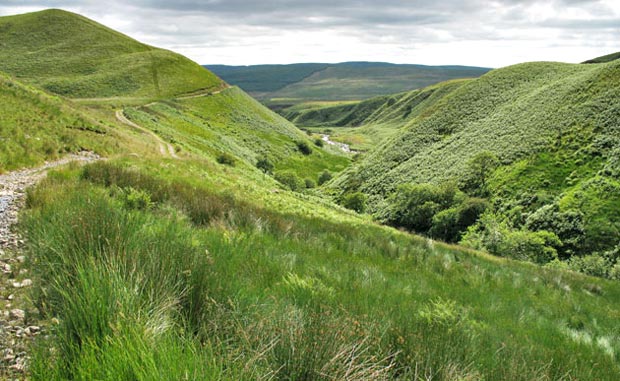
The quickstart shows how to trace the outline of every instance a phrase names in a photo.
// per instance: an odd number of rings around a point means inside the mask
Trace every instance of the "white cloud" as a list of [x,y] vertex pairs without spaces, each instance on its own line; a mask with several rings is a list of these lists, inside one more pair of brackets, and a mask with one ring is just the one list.
[[497,0],[493,1],[477,0],[383,0],[379,3],[373,0],[274,0],[268,1],[228,0],[180,0],[175,2],[160,0],[138,0],[129,4],[116,0],[104,2],[97,1],[57,0],[0,0],[0,14],[11,14],[53,7],[76,11],[151,45],[174,50],[204,64],[211,63],[237,64],[357,61],[362,60],[428,64],[459,64],[497,67],[525,61],[544,60],[576,62],[620,50],[620,2],[616,0]]

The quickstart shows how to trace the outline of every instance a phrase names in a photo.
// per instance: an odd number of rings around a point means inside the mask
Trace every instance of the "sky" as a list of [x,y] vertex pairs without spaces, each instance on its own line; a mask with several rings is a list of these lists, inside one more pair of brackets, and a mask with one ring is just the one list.
[[59,8],[79,13],[146,43],[178,52],[201,64],[227,64],[231,65],[280,64],[303,62],[375,61],[435,65],[465,65],[489,67],[501,67],[526,61],[546,61],[579,62],[602,55],[620,51],[620,0],[367,0],[124,0],[0,0],[0,15],[17,14],[49,8]]

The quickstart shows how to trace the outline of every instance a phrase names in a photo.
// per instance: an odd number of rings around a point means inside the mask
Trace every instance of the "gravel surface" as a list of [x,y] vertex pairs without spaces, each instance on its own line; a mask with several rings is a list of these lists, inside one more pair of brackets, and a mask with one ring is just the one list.
[[29,299],[28,288],[34,283],[28,277],[28,270],[24,265],[26,257],[19,252],[24,242],[13,228],[17,222],[19,211],[23,206],[25,201],[27,188],[37,183],[45,177],[49,169],[76,161],[83,162],[90,162],[98,160],[99,156],[90,152],[83,152],[67,156],[57,161],[47,162],[42,166],[35,168],[6,173],[0,176],[0,380],[27,380],[28,348],[29,340],[45,331],[44,327],[40,327],[36,322],[37,311]]

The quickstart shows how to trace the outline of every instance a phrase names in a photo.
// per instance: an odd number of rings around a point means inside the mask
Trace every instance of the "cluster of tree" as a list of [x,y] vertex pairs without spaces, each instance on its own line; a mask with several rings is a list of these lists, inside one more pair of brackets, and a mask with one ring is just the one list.
[[[482,152],[471,159],[460,180],[437,185],[429,184],[403,184],[388,198],[387,207],[382,210],[379,216],[386,223],[448,242],[456,242],[500,256],[504,256],[550,266],[561,267],[597,276],[620,279],[620,247],[614,242],[593,242],[592,237],[588,238],[584,214],[576,209],[562,209],[554,200],[542,200],[534,195],[528,196],[530,202],[526,207],[518,205],[510,210],[501,210],[493,207],[487,199],[492,196],[488,186],[488,178],[500,165],[498,158],[489,152]],[[496,195],[492,195],[493,205],[506,204]]]
[[318,177],[317,181],[310,178],[305,178],[303,179],[294,172],[289,170],[278,171],[273,173],[273,165],[266,159],[262,159],[257,162],[257,167],[266,173],[274,175],[275,180],[291,190],[297,192],[307,189],[315,188],[317,185],[321,185],[330,180],[334,176],[328,170],[324,170]]
[[382,219],[390,225],[400,227],[438,239],[450,242],[457,242],[465,231],[478,220],[479,216],[487,210],[489,206],[488,202],[483,199],[469,196],[459,190],[455,183],[450,182],[439,185],[425,184],[407,184],[399,186],[397,190],[388,200],[388,205]]

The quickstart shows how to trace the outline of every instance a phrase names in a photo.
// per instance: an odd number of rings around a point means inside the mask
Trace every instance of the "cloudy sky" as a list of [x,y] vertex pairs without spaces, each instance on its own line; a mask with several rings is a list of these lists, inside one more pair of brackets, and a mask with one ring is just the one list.
[[270,63],[366,61],[385,61],[397,63],[438,64],[454,64],[499,67],[521,62],[546,60],[577,62],[620,50],[620,0],[294,0],[66,0],[0,0],[0,15],[14,14],[54,7],[77,12],[149,44],[177,51],[202,64],[232,64],[236,65]]

